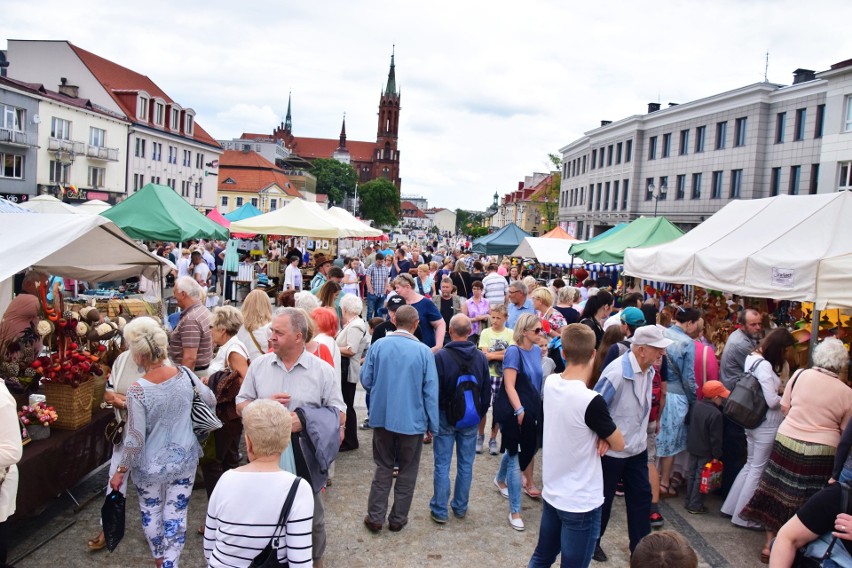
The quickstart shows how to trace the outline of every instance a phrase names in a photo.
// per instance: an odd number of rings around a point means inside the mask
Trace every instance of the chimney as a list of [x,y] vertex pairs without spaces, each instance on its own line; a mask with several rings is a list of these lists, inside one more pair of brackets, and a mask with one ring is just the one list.
[[678,103],[670,102],[668,103],[669,107],[679,106],[678,105],[680,104]]
[[77,86],[68,84],[66,77],[62,77],[58,90],[58,92],[66,96],[73,98],[77,98],[78,96],[79,87]]
[[649,114],[654,112],[659,111],[661,106],[660,103],[648,103],[648,112]]
[[601,120],[600,124],[602,128],[603,127],[606,126],[612,123],[612,121],[610,120]]
[[799,68],[793,72],[794,77],[793,84],[797,84],[801,83],[815,80],[815,71],[811,70]]

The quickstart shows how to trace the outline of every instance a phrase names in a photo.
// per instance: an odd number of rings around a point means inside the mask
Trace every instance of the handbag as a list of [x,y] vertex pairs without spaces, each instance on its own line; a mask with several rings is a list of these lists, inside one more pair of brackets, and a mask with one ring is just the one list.
[[224,425],[212,409],[201,399],[196,386],[192,378],[192,374],[186,367],[182,367],[188,375],[193,391],[193,396],[191,408],[191,419],[193,432],[196,436],[199,442],[203,442],[208,437],[209,433],[222,427]]
[[289,562],[282,562],[278,560],[279,539],[286,534],[286,524],[301,478],[297,476],[291,487],[283,505],[278,522],[273,531],[272,537],[266,546],[252,561],[249,565],[249,568],[260,568],[289,567]]
[[768,408],[767,403],[758,380],[753,373],[756,368],[764,359],[757,359],[746,373],[739,378],[723,406],[723,413],[728,419],[746,429],[754,429],[764,421]]
[[[837,537],[832,537],[830,542],[824,553],[818,558],[811,556],[807,556],[809,546],[807,546],[797,549],[791,568],[821,568],[825,565],[825,561],[831,558],[832,551],[837,543]],[[849,510],[849,495],[850,487],[845,483],[839,481],[841,488],[841,510],[848,514]],[[831,564],[834,566],[840,564]]]
[[120,445],[123,441],[124,430],[126,422],[113,417],[107,425],[106,425],[104,434],[107,440],[114,445]]
[[106,544],[109,551],[113,552],[123,538],[125,530],[125,497],[119,490],[112,490],[106,498],[101,510],[101,517]]

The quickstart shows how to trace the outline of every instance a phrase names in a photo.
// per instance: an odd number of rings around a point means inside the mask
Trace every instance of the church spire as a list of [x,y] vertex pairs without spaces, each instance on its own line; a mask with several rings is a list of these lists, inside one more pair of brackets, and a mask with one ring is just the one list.
[[344,111],[343,117],[342,126],[339,139],[339,148],[343,150],[346,146],[345,113]]
[[395,78],[395,65],[394,61],[395,51],[395,44],[392,49],[391,63],[388,78],[387,87],[384,94],[396,94],[397,90]]
[[288,105],[287,110],[284,127],[285,132],[290,133],[292,132],[292,128],[291,105],[291,97],[292,93],[290,92],[288,95]]

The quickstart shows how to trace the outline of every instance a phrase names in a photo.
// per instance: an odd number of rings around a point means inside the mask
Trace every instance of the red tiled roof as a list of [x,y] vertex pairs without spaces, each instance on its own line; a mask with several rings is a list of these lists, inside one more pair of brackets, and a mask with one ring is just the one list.
[[409,201],[402,201],[400,204],[400,209],[402,212],[403,217],[414,218],[424,218],[427,216],[415,205]]
[[271,135],[267,134],[247,133],[243,133],[240,138],[244,140],[270,140],[274,138]]
[[[226,150],[219,159],[218,186],[219,191],[259,192],[275,184],[289,196],[301,198],[301,194],[290,181],[283,171],[254,151],[245,152],[233,150]],[[224,183],[231,178],[235,183]]]
[[[331,158],[334,152],[339,146],[339,139],[327,139],[315,138],[295,137],[294,145],[291,149],[294,153],[304,158]],[[376,146],[376,142],[369,142],[346,140],[346,148],[350,154],[352,160],[359,161],[372,161]]]
[[316,201],[322,203],[320,202],[325,202],[328,200],[328,196],[325,194],[316,194]]
[[[135,103],[132,108],[126,103],[126,97],[117,96],[120,91],[129,92],[143,90],[153,97],[163,98],[168,103],[175,103],[184,108],[180,103],[176,103],[148,77],[78,47],[68,42],[69,46],[103,86],[132,122],[140,122],[136,118]],[[219,148],[221,146],[195,121],[192,136],[181,133],[182,136]],[[145,125],[169,133],[165,128],[157,126],[151,121]]]
[[23,91],[71,106],[102,114],[121,121],[128,122],[125,117],[93,103],[88,99],[77,98],[68,96],[61,93],[48,90],[41,84],[24,82],[6,77],[0,77],[0,84],[5,84]]

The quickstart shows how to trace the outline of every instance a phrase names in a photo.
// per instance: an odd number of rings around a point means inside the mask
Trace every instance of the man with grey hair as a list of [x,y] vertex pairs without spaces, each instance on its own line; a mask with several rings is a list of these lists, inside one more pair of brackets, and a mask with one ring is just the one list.
[[506,328],[514,329],[516,323],[521,314],[528,313],[535,315],[535,310],[531,299],[527,298],[528,290],[527,286],[521,280],[515,280],[509,284],[507,297],[509,301],[507,307],[507,317]]
[[170,336],[169,347],[169,359],[177,365],[185,366],[200,377],[206,377],[208,368],[213,358],[213,350],[211,330],[212,320],[210,312],[203,304],[204,291],[199,283],[193,277],[183,276],[176,280],[174,290],[174,297],[181,311],[179,319]]
[[[438,432],[438,382],[434,356],[429,348],[414,337],[413,333],[419,322],[418,310],[404,304],[396,310],[396,330],[371,346],[361,370],[361,383],[370,395],[369,423],[373,431],[373,456],[376,467],[368,499],[368,511],[363,522],[370,531],[376,533],[382,530],[386,517],[391,531],[400,531],[408,522],[408,515],[415,488],[425,432]],[[387,512],[391,484],[394,488],[394,502],[388,517]],[[393,478],[395,464],[399,471],[395,484]]]
[[[264,398],[274,400],[287,407],[291,414],[293,438],[293,450],[298,468],[301,451],[299,436],[302,430],[302,424],[295,410],[304,407],[314,408],[334,407],[340,415],[340,439],[342,440],[345,427],[346,406],[342,397],[339,381],[330,365],[305,350],[305,341],[308,331],[307,315],[299,308],[279,308],[274,314],[270,329],[270,344],[273,351],[253,360],[236,400],[238,413],[253,400]],[[314,565],[321,567],[326,541],[322,487],[314,487],[313,545]]]

